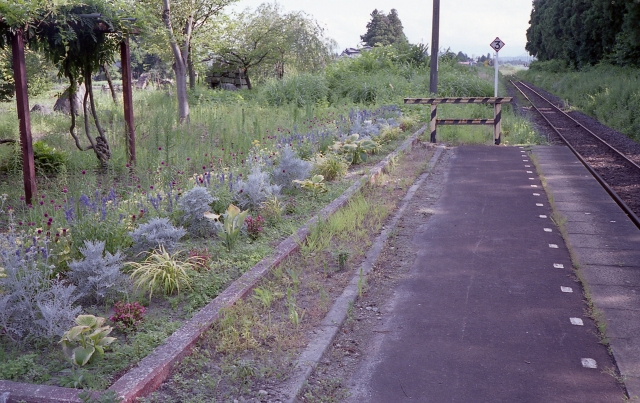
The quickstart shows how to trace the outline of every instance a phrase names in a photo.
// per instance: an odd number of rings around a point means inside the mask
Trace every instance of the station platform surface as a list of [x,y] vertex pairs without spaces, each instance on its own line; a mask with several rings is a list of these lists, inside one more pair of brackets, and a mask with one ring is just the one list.
[[[363,382],[348,401],[388,402],[623,402],[626,388],[614,377],[618,364],[631,397],[638,394],[640,324],[640,232],[566,148],[561,146],[535,147],[527,149],[517,147],[461,146],[454,151],[445,186],[435,208],[437,212],[412,238],[419,252],[406,278],[399,283],[379,347],[367,357],[367,374],[356,374],[353,378]],[[606,322],[611,354],[591,316],[579,276],[585,281],[588,294]],[[562,224],[567,234],[566,244],[556,223]],[[557,212],[553,214],[549,196]],[[544,180],[550,195],[545,192]]]

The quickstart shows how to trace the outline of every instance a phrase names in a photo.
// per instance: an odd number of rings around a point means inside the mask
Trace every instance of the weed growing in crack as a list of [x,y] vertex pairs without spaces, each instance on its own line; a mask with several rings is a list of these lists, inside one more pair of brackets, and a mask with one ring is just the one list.
[[287,289],[287,301],[288,317],[290,321],[297,330],[304,316],[304,310],[300,313],[298,312],[298,308],[294,294],[291,289]]
[[274,301],[274,293],[266,287],[258,287],[254,289],[254,299],[260,302],[265,309],[269,309]]
[[358,294],[360,298],[362,298],[364,290],[364,289],[366,286],[366,278],[364,275],[363,270],[361,267],[359,272],[358,287]]

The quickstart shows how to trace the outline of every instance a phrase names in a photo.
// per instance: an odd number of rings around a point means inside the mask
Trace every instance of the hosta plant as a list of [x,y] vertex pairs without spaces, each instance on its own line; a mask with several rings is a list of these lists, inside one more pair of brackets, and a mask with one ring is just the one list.
[[149,292],[150,299],[156,290],[160,290],[166,295],[172,294],[176,291],[179,293],[181,287],[191,288],[191,280],[189,271],[194,270],[200,258],[198,257],[190,257],[183,261],[179,259],[180,252],[176,252],[171,255],[163,246],[155,250],[151,253],[141,262],[130,262],[127,264],[135,269],[131,272],[130,277],[137,288],[142,288]]
[[368,153],[372,153],[377,151],[379,146],[376,142],[370,139],[359,139],[359,134],[355,133],[343,139],[345,141],[336,141],[331,147],[332,150],[341,154],[346,154],[351,164],[357,164],[367,161]]
[[315,175],[309,179],[302,181],[296,180],[292,181],[297,184],[302,188],[310,192],[314,198],[317,198],[319,194],[327,192],[326,184],[323,182],[325,178],[321,175]]
[[116,338],[108,336],[112,329],[110,326],[104,326],[106,319],[101,317],[97,317],[92,315],[79,315],[75,320],[76,326],[65,332],[60,341],[64,352],[74,365],[83,366],[96,358],[104,355],[104,350],[114,342]]
[[248,210],[242,211],[236,205],[230,204],[224,216],[224,222],[222,226],[222,240],[228,251],[231,251],[239,236],[240,232],[248,213]]

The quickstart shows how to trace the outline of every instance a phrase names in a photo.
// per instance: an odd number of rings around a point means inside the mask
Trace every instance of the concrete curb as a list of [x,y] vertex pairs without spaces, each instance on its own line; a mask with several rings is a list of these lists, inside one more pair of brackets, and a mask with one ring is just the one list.
[[347,316],[350,305],[357,299],[360,280],[361,276],[366,277],[371,272],[383,249],[385,243],[403,215],[409,202],[422,184],[430,175],[444,150],[444,146],[438,146],[429,163],[427,169],[410,188],[402,201],[401,205],[384,229],[376,239],[366,255],[364,261],[340,296],[335,302],[317,329],[317,333],[314,339],[310,341],[306,348],[301,354],[294,364],[296,369],[283,388],[282,392],[288,396],[286,403],[295,403],[299,394],[305,386],[309,377],[320,361],[331,344]]
[[[306,238],[312,226],[320,219],[326,219],[347,203],[367,182],[373,183],[378,176],[384,172],[392,161],[400,154],[411,149],[426,128],[426,124],[406,140],[395,150],[358,179],[340,196],[324,208],[315,216],[307,221],[297,232],[281,242],[271,255],[266,257],[239,278],[175,332],[171,336],[113,384],[107,391],[114,391],[122,399],[121,403],[134,403],[138,397],[145,396],[156,390],[169,375],[173,367],[187,356],[200,337],[218,318],[221,310],[232,305],[247,294],[271,269],[278,266],[285,258],[298,249],[300,241]],[[37,385],[0,380],[0,391],[3,403],[82,403],[78,395],[82,390],[44,385]]]

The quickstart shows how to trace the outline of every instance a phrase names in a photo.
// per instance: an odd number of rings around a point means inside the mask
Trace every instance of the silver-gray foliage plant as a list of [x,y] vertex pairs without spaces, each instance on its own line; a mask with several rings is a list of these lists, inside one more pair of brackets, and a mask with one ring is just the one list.
[[237,186],[236,199],[239,205],[244,209],[251,208],[256,209],[270,197],[279,195],[282,186],[272,184],[270,180],[270,173],[262,171],[262,166],[259,164],[254,164],[251,168],[251,172],[248,176],[246,181],[242,180],[238,182]]
[[282,150],[278,165],[275,168],[273,172],[273,182],[285,189],[294,187],[293,180],[304,180],[309,177],[312,168],[312,164],[299,158],[298,157],[293,149],[287,144]]
[[72,306],[80,296],[76,291],[76,286],[72,285],[66,285],[58,281],[54,281],[37,303],[42,318],[36,320],[35,322],[40,328],[44,337],[51,338],[58,336],[62,336],[74,323],[75,318],[79,315],[82,309],[80,306]]
[[79,296],[75,292],[75,286],[61,283],[57,280],[50,281],[51,267],[46,265],[46,254],[33,247],[23,249],[22,245],[26,244],[25,240],[14,234],[6,234],[0,241],[2,248],[0,255],[0,264],[5,270],[6,277],[0,280],[0,333],[16,341],[28,336],[38,337],[42,336],[51,337],[62,334],[73,323],[73,319],[80,313],[81,307],[73,305]]
[[135,230],[129,233],[134,242],[133,250],[137,252],[158,248],[161,246],[170,251],[174,249],[180,239],[186,234],[186,230],[182,227],[174,227],[167,218],[153,218],[147,223],[139,225]]
[[68,279],[78,287],[78,291],[85,297],[94,299],[96,302],[100,302],[109,296],[116,294],[126,283],[126,278],[120,271],[123,265],[123,254],[118,250],[115,255],[104,251],[105,245],[105,241],[96,241],[84,240],[84,246],[79,249],[85,259],[78,261],[72,261],[69,265],[70,270],[68,274]]
[[211,210],[210,204],[217,200],[205,187],[196,186],[188,191],[179,199],[178,204],[183,213],[183,224],[187,226],[188,231],[193,235],[200,236],[205,236],[210,234],[214,231],[211,222],[203,215]]

